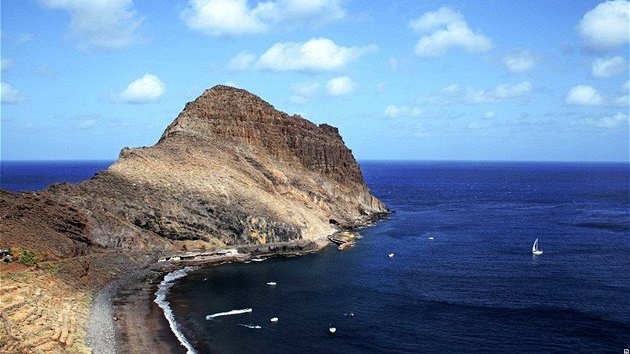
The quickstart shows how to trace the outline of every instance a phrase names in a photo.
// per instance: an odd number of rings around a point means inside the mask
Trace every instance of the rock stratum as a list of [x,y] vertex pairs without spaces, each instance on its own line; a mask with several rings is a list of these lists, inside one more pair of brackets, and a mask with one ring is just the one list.
[[[0,333],[0,349],[9,352],[36,352],[41,349],[76,352],[85,350],[85,314],[94,290],[137,267],[146,267],[159,254],[187,250],[205,250],[228,246],[256,247],[266,251],[281,250],[278,245],[294,245],[298,249],[320,247],[329,235],[341,230],[370,223],[389,211],[366,187],[359,166],[336,128],[325,124],[316,125],[296,115],[290,116],[247,91],[225,86],[215,86],[190,103],[167,128],[155,146],[123,149],[116,163],[88,180],[77,184],[57,184],[38,192],[13,193],[0,190],[0,248],[33,251],[37,265],[22,276],[16,276],[3,265],[0,313],[5,328]],[[69,306],[65,299],[83,295],[81,311],[83,317],[59,317],[58,327],[52,319]],[[44,294],[28,302],[27,293]],[[65,297],[54,292],[63,288],[69,289]],[[54,323],[47,327],[35,323]]]

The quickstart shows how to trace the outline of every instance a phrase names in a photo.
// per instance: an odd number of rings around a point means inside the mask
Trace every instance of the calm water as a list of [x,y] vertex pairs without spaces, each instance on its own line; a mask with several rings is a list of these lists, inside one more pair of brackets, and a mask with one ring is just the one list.
[[[627,165],[424,163],[362,163],[366,180],[372,191],[396,212],[390,219],[359,231],[364,236],[353,249],[341,252],[332,247],[316,255],[199,269],[175,281],[167,297],[182,331],[198,353],[575,353],[621,353],[630,346],[630,227]],[[206,315],[251,307],[252,313],[206,319]],[[530,253],[534,239],[539,237],[545,254],[535,257]],[[337,327],[336,337],[327,334],[329,323]],[[278,282],[276,287],[265,286],[268,281]],[[270,323],[271,317],[279,317],[278,323]],[[260,329],[244,327],[258,324]]]
[[[630,346],[630,258],[629,165],[615,164],[364,163],[361,168],[372,191],[396,212],[387,220],[359,231],[363,236],[354,248],[342,253],[331,247],[315,255],[199,269],[171,275],[172,282],[162,285],[161,300],[167,299],[181,333],[198,353],[619,353]],[[109,166],[110,162],[32,164],[28,166],[13,166],[2,161],[2,189],[38,190],[53,182],[78,182]],[[252,307],[252,313],[206,319],[206,315]],[[539,238],[545,254],[535,257],[530,254],[534,238]],[[330,323],[338,328],[337,336],[332,337],[326,332]],[[270,281],[278,282],[274,288],[265,284]],[[258,324],[260,329],[244,327]],[[278,323],[268,321],[278,316]]]
[[68,182],[75,183],[89,179],[96,173],[109,167],[114,162],[110,161],[7,161],[0,161],[0,189],[8,190],[17,192],[22,191],[34,191],[43,189],[51,184],[56,183]]

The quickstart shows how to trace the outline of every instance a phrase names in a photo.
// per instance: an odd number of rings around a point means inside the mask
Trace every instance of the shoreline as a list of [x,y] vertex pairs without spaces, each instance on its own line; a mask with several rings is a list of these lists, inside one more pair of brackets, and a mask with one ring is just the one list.
[[163,264],[154,263],[113,281],[95,293],[90,309],[87,328],[86,344],[96,354],[135,353],[148,353],[187,354],[187,349],[177,337],[166,317],[164,311],[155,301],[158,288],[166,275],[189,266],[205,267],[237,262],[243,263],[258,257],[292,257],[319,252],[330,244],[326,238],[315,241],[303,241],[264,245],[236,246],[241,253],[235,257],[214,258],[210,260],[167,262]]

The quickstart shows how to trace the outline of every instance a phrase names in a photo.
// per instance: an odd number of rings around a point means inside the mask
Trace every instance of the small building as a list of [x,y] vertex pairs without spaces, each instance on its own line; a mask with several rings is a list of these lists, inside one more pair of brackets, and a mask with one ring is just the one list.
[[216,255],[227,256],[231,256],[236,255],[238,254],[238,250],[235,248],[231,248],[229,249],[223,249],[216,252],[218,254]]

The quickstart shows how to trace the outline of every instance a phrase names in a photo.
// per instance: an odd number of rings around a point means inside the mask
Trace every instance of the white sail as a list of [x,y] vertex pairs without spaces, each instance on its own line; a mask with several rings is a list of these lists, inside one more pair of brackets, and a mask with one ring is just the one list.
[[535,255],[539,255],[543,253],[542,249],[539,248],[538,243],[538,237],[534,242],[534,243],[532,247],[532,253]]

